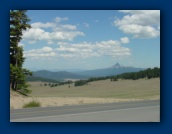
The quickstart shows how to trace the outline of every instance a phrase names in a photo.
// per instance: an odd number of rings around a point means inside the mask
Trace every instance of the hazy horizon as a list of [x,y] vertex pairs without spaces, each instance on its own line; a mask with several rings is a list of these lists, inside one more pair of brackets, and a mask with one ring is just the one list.
[[[44,70],[51,71],[59,71],[57,70],[64,71],[70,71],[68,70],[73,71],[81,71],[92,70],[101,69],[105,69],[100,67],[98,68],[89,69],[85,68],[86,69],[78,68],[49,68],[51,69],[43,68],[28,68],[29,70],[34,71]],[[157,67],[158,66],[150,67],[145,67],[147,68],[141,67],[128,66],[124,66],[120,64],[121,66],[125,67],[129,67],[140,68],[144,68],[144,69]],[[105,67],[108,68],[112,68],[110,67]]]

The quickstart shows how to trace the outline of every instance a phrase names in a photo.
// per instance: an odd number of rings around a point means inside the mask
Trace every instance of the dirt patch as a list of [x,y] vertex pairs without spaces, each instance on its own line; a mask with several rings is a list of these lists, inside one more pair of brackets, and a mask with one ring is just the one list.
[[[86,104],[103,103],[121,102],[131,101],[135,101],[143,100],[145,99],[125,99],[109,98],[94,98],[78,97],[25,97],[20,95],[16,93],[10,96],[10,108],[13,109],[18,109],[22,108],[24,104],[31,102],[33,100],[37,101],[41,103],[41,107],[57,106],[72,105]],[[158,97],[155,97],[151,99],[158,99]]]

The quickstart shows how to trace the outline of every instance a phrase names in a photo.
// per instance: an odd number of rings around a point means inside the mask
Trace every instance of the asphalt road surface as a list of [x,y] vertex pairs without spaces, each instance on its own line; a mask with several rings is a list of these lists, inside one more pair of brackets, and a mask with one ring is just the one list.
[[41,108],[34,108],[16,109],[10,110],[10,122],[160,122],[160,101],[158,100],[154,100],[150,101],[146,101],[128,102],[113,103],[99,104],[79,105],[69,106],[51,107]]

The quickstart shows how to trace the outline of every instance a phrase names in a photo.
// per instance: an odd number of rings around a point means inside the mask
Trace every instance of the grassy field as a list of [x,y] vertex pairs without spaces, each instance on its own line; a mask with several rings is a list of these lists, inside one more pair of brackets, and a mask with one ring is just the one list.
[[100,98],[118,98],[122,99],[131,98],[142,99],[159,98],[160,94],[160,79],[158,78],[154,78],[156,79],[151,79],[147,80],[143,79],[135,80],[121,80],[114,82],[109,81],[111,80],[104,80],[92,82],[88,85],[74,87],[74,84],[70,84],[70,88],[66,85],[54,87],[44,86],[44,83],[40,82],[30,82],[29,84],[31,85],[30,90],[31,88],[32,92],[29,96],[36,97],[81,97]]

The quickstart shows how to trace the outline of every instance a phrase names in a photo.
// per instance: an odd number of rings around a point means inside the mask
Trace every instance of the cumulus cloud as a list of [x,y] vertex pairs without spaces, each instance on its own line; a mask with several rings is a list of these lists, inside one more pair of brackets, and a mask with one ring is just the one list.
[[127,34],[131,34],[136,38],[154,38],[159,36],[160,34],[160,10],[120,10],[119,12],[126,14],[123,18],[119,19],[120,18],[116,18],[114,22],[115,26],[119,27],[119,29],[123,31],[123,32]]
[[130,49],[125,47],[122,47],[120,43],[120,41],[110,40],[106,41],[96,42],[84,42],[75,44],[67,43],[61,44],[59,47],[55,48],[48,47],[44,47],[40,49],[35,49],[27,51],[24,52],[25,56],[28,57],[48,57],[52,57],[71,58],[81,58],[98,57],[103,56],[120,57],[130,56],[131,54]]
[[130,42],[128,37],[124,37],[120,39],[121,41],[121,43],[126,44]]
[[74,25],[73,25],[65,24],[67,25],[62,25],[58,27],[61,28],[63,31],[63,29],[72,30],[76,30],[78,28]]
[[53,53],[53,49],[50,47],[44,47],[40,49],[34,49],[26,51],[24,51],[24,57],[35,57],[33,58],[37,57],[35,58],[46,57],[53,57],[57,55],[54,51]]
[[84,36],[84,33],[79,31],[60,31],[46,32],[45,30],[38,28],[30,28],[32,29],[27,29],[27,30],[23,32],[23,38],[24,40],[28,40],[31,44],[32,41],[32,43],[36,43],[38,41],[43,40],[49,42],[57,41],[62,40],[72,41],[75,37],[80,36]]
[[[60,22],[63,20],[68,20],[68,18],[64,18],[56,17],[56,22],[46,22],[48,23],[36,22],[31,24],[32,28],[25,31],[23,31],[23,38],[24,40],[28,40],[29,43],[32,44],[36,43],[38,41],[42,41],[40,40],[47,41],[47,44],[52,44],[52,42],[57,41],[71,41],[75,38],[79,36],[84,36],[84,33],[77,30],[77,26],[68,24],[61,24]],[[57,22],[59,23],[56,23]]]
[[42,52],[52,52],[54,50],[50,47],[44,47],[38,51]]
[[37,28],[30,28],[32,29],[27,29],[27,30],[23,32],[23,39],[31,41],[45,40],[49,39],[49,32],[44,31],[43,29]]
[[36,23],[32,23],[31,26],[33,28],[54,28],[56,26],[55,23],[49,23],[51,22],[46,23],[38,22],[34,22]]

